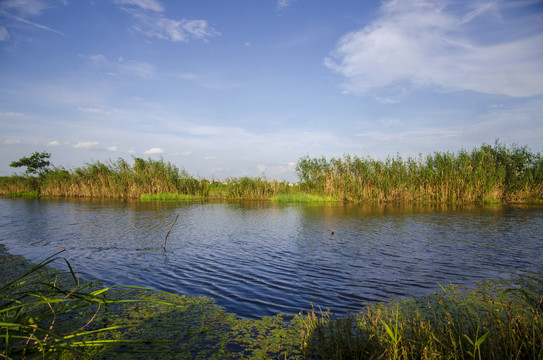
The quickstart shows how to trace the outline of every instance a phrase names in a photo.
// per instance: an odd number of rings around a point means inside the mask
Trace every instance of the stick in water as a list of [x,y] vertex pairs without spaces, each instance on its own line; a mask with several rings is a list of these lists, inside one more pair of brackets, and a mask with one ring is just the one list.
[[177,214],[177,215],[169,230],[166,235],[164,245],[164,251],[166,251],[166,245],[168,236],[177,220],[179,216],[179,214]]

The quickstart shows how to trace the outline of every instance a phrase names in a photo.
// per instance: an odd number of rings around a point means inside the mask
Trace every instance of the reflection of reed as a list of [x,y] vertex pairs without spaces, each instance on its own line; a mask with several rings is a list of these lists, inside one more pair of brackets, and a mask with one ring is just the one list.
[[164,251],[166,251],[166,245],[168,237],[171,231],[179,216],[179,215],[178,213],[174,221],[170,227],[170,228],[165,237],[164,247]]

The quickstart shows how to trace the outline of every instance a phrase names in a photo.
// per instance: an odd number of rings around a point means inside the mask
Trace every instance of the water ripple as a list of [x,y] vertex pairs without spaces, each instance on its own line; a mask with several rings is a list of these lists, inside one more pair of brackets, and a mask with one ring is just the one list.
[[[365,303],[426,294],[449,282],[464,284],[487,278],[507,277],[509,273],[523,270],[543,271],[543,208],[493,208],[425,209],[393,207],[280,205],[268,203],[150,203],[113,201],[0,199],[0,241],[12,252],[38,261],[64,247],[82,276],[112,284],[140,285],[182,294],[212,296],[218,304],[243,317],[260,317],[281,312],[294,313],[313,308],[328,308],[340,315],[362,309]],[[168,238],[167,251],[163,252],[164,236],[177,214],[179,218]]]

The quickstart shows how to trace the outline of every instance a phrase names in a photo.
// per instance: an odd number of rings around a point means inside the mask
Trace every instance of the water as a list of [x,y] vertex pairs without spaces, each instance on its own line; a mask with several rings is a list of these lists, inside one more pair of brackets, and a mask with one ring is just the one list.
[[[65,254],[83,278],[100,280],[108,284],[140,285],[182,294],[212,297],[221,306],[242,317],[254,318],[281,313],[296,313],[316,307],[327,308],[339,315],[361,310],[364,303],[415,296],[429,293],[448,283],[466,284],[483,279],[507,278],[521,271],[543,271],[543,207],[524,207],[462,208],[349,205],[285,205],[262,202],[147,203],[138,201],[88,200],[0,199],[0,242],[6,245],[9,251],[38,262],[62,248],[68,250]],[[178,213],[179,217],[167,239],[167,252],[163,251],[165,236]],[[58,261],[55,266],[66,270],[66,263]]]

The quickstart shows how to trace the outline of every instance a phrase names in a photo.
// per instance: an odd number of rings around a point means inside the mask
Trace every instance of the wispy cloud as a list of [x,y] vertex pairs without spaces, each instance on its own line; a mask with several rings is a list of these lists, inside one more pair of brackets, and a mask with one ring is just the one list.
[[138,7],[145,10],[149,10],[157,12],[160,12],[164,10],[163,6],[157,1],[155,0],[115,0],[115,3],[122,5],[130,5]]
[[160,154],[164,153],[164,150],[161,148],[157,147],[154,147],[149,149],[144,152],[145,155],[153,155]]
[[116,0],[115,3],[126,12],[131,15],[134,22],[133,28],[137,31],[142,33],[148,37],[177,42],[186,42],[192,39],[197,39],[207,41],[208,38],[220,35],[220,32],[216,31],[206,20],[194,20],[180,19],[176,20],[164,16],[165,9],[157,0]]
[[8,31],[5,27],[0,27],[0,41],[7,41],[10,37],[10,35]]
[[80,149],[90,149],[95,147],[100,143],[96,142],[79,142],[73,146],[73,148]]
[[17,145],[21,143],[21,140],[17,139],[8,139],[1,142],[5,145]]
[[46,146],[54,147],[59,146],[61,145],[59,141],[55,140],[51,141],[47,143],[46,142]]
[[294,1],[295,0],[278,0],[277,4],[277,8],[280,9],[282,9],[290,6]]
[[[441,90],[467,90],[491,94],[501,94],[516,97],[525,97],[543,93],[543,35],[541,25],[537,26],[537,16],[543,16],[540,6],[536,15],[519,6],[528,2],[520,2],[513,8],[496,1],[474,2],[389,0],[383,3],[379,18],[361,29],[347,34],[341,38],[334,52],[325,61],[325,65],[345,78],[345,91],[360,95],[374,95],[388,101],[396,101],[397,94],[416,88],[437,88]],[[530,24],[537,30],[529,32]]]
[[8,29],[10,27],[14,27],[13,22],[22,23],[43,30],[55,33],[63,36],[66,35],[62,32],[45,25],[32,21],[28,20],[28,17],[36,16],[40,15],[43,11],[49,7],[48,3],[46,1],[38,0],[5,0],[0,2],[0,18],[4,18],[4,27],[0,28],[0,41],[8,40],[10,36]]
[[0,4],[0,10],[4,10],[13,11],[22,16],[33,16],[38,15],[44,10],[48,7],[47,1],[39,0],[3,0]]
[[26,115],[22,113],[14,112],[1,112],[0,110],[0,118],[22,118],[26,117]]

